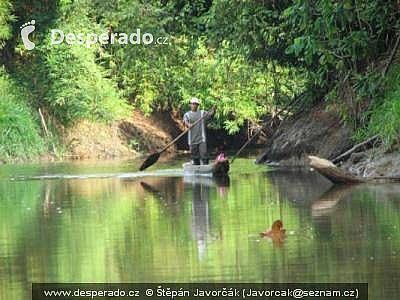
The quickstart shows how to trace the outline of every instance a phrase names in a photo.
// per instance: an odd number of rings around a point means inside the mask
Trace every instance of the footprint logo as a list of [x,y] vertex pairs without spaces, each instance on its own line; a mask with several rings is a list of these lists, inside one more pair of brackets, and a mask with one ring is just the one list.
[[21,29],[21,35],[24,45],[27,50],[31,50],[35,48],[35,44],[29,40],[28,35],[35,30],[35,25],[34,27],[35,21],[36,20],[31,20],[31,21],[24,24],[20,27]]

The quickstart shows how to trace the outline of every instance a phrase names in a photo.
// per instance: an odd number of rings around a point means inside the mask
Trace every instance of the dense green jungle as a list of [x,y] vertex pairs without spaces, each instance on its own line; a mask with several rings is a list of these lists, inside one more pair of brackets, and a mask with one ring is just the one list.
[[[218,110],[210,127],[222,129],[229,135],[236,135],[245,124],[259,124],[267,117],[284,112],[289,115],[322,104],[324,109],[333,110],[354,130],[354,143],[378,134],[387,148],[399,142],[400,122],[400,63],[396,53],[400,28],[399,1],[355,0],[333,1],[326,0],[310,1],[214,1],[208,0],[186,1],[147,1],[125,0],[108,1],[70,0],[0,0],[0,160],[4,162],[35,159],[50,152],[62,152],[63,144],[60,134],[83,119],[103,125],[130,117],[134,109],[148,116],[157,111],[173,112],[180,116],[187,108],[188,99],[193,96],[200,98],[205,109],[217,104]],[[21,38],[30,25],[29,39],[35,46],[29,51]],[[62,42],[55,42],[60,36],[53,37],[53,29],[63,32],[65,36]],[[138,142],[133,140],[130,145],[134,147]],[[93,33],[99,38],[95,44]],[[149,44],[149,33],[154,40]]]

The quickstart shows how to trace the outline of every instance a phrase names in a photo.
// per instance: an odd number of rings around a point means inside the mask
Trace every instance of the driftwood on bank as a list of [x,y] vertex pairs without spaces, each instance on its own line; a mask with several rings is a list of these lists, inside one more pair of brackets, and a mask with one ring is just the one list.
[[374,136],[358,144],[357,144],[347,151],[334,158],[331,162],[336,163],[340,161],[348,158],[352,153],[361,148],[377,141],[379,137],[378,135],[374,135]]
[[359,183],[366,182],[364,178],[353,175],[349,173],[344,170],[337,167],[330,161],[325,159],[314,156],[307,156],[310,160],[310,166],[317,170],[320,174],[324,176],[330,180],[334,183]]
[[336,184],[357,183],[379,183],[400,182],[400,177],[363,177],[354,175],[334,165],[331,161],[321,158],[314,156],[307,156],[310,160],[310,166],[316,170],[322,175],[331,181]]

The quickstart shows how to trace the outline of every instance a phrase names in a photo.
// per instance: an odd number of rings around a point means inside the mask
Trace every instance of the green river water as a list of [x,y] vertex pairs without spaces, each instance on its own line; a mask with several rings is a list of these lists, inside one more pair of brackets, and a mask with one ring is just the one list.
[[[140,161],[108,162],[78,162],[32,165],[5,165],[0,167],[0,299],[30,299],[31,282],[284,282],[369,282],[369,299],[400,299],[400,184],[383,185],[333,186],[315,172],[304,170],[269,169],[265,166],[256,166],[251,159],[237,159],[232,166],[229,181],[216,182],[209,178],[196,179],[183,177],[180,168],[182,161],[157,164],[145,173],[134,173]],[[268,228],[276,219],[281,219],[287,231],[287,238],[279,242],[260,238],[258,233]]]

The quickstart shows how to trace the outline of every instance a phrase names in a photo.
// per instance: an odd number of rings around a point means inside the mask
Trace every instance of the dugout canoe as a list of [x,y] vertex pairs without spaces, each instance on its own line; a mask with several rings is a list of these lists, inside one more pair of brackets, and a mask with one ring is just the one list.
[[206,165],[193,165],[192,163],[188,162],[183,164],[184,175],[187,176],[202,176],[223,177],[228,175],[229,169],[229,162],[227,159],[223,159],[225,160],[215,161]]
[[316,170],[322,175],[328,179],[332,182],[336,184],[363,183],[381,183],[400,182],[400,177],[363,177],[352,174],[336,166],[330,161],[319,157],[313,156],[308,156],[310,162],[310,166]]

